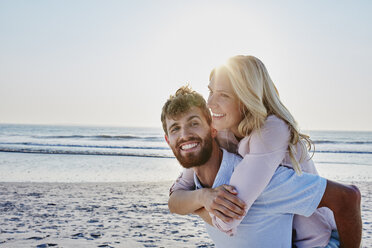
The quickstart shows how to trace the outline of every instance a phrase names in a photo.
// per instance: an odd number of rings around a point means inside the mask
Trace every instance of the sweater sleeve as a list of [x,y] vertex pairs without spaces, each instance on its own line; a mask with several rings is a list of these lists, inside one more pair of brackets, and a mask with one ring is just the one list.
[[174,191],[179,190],[193,190],[195,189],[194,176],[194,171],[191,169],[183,169],[183,170],[180,175],[176,180],[171,187],[169,191],[169,197]]
[[[269,116],[260,131],[253,132],[252,135],[241,140],[239,144],[238,153],[244,158],[235,168],[230,181],[230,185],[234,186],[238,192],[238,197],[245,201],[247,205],[247,211],[269,183],[279,165],[280,165],[287,152],[290,133],[289,129],[286,123],[280,119],[274,116]],[[240,224],[241,220],[233,220],[232,222],[226,223],[220,219],[213,215],[212,220],[213,223],[218,229],[231,235],[235,233],[236,227]]]

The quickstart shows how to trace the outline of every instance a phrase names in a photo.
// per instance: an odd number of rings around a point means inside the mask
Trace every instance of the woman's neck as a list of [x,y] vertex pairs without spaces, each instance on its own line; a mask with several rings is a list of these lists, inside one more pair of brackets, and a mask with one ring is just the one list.
[[236,128],[230,129],[230,132],[232,132],[237,140],[239,141],[245,137],[240,135],[242,134],[239,133],[237,126]]

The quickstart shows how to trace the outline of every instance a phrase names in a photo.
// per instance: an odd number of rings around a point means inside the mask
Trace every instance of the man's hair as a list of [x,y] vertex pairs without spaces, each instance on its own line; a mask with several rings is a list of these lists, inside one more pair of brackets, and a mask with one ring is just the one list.
[[175,118],[189,111],[191,107],[197,107],[201,110],[209,125],[211,124],[211,114],[208,108],[204,99],[200,94],[192,90],[188,85],[180,87],[176,92],[175,95],[171,95],[164,105],[162,109],[161,118],[162,124],[165,134],[168,134],[166,122],[166,118]]

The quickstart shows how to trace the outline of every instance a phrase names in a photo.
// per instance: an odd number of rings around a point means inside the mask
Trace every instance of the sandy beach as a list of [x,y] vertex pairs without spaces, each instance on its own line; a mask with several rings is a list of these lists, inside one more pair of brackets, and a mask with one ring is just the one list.
[[7,247],[211,247],[211,242],[204,230],[204,224],[200,219],[194,216],[179,216],[170,214],[167,205],[167,193],[171,182],[164,182],[160,183],[81,183],[0,183],[0,247]]
[[[170,214],[167,207],[168,189],[171,184],[171,181],[157,183],[143,182],[109,183],[0,183],[0,247],[214,247],[205,231],[203,222],[196,216],[182,216]],[[363,247],[372,247],[372,225],[371,198],[372,182],[354,182],[362,191]]]

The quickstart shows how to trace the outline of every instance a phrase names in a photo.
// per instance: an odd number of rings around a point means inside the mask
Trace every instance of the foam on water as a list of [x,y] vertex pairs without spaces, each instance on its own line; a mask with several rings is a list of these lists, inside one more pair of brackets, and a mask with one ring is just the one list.
[[166,181],[174,180],[179,175],[181,168],[176,159],[162,158],[131,157],[109,156],[66,155],[29,154],[27,153],[8,153],[2,152],[0,155],[0,182],[124,182],[143,181],[147,182]]
[[[159,128],[135,128],[101,127],[55,126],[25,125],[10,125],[0,124],[0,181],[30,181],[43,182],[47,181],[72,182],[90,181],[94,182],[119,181],[145,181],[174,180],[181,169],[163,138],[163,131]],[[315,144],[315,153],[313,157],[314,162],[319,166],[332,168],[337,167],[340,172],[350,168],[354,171],[357,165],[365,171],[372,166],[372,132],[353,132],[311,131],[310,135]],[[371,174],[365,173],[363,180]]]

